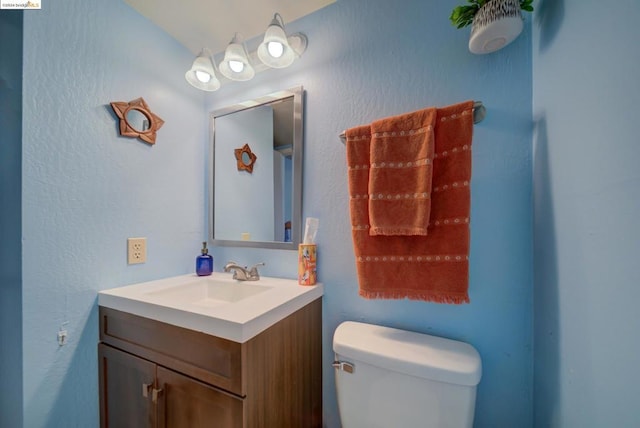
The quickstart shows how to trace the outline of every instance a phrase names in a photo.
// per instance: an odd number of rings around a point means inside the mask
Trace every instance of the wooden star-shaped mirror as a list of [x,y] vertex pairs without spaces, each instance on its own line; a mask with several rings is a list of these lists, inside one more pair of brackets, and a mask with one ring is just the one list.
[[239,172],[245,170],[252,174],[254,164],[257,159],[257,157],[251,150],[248,144],[246,144],[241,148],[234,150],[237,163],[237,168]]
[[112,102],[110,103],[115,113],[118,117],[120,121],[119,126],[121,135],[129,137],[138,138],[151,145],[155,144],[157,130],[164,124],[163,120],[152,112],[142,97],[129,102]]

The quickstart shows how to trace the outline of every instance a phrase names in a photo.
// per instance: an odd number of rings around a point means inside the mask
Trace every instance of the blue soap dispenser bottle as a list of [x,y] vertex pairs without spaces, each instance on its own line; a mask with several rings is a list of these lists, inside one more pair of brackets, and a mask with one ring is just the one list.
[[196,261],[196,272],[198,276],[207,276],[212,274],[213,268],[213,257],[208,254],[207,243],[203,241],[203,247],[201,251],[201,255],[197,256]]

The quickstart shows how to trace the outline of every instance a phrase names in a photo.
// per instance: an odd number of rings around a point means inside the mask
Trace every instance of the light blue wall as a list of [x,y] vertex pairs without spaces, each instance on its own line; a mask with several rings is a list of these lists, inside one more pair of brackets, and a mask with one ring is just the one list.
[[[311,45],[302,59],[289,69],[263,72],[251,83],[228,85],[206,99],[186,85],[182,76],[193,58],[182,47],[120,2],[74,1],[43,3],[43,10],[24,12],[24,54],[22,215],[2,231],[23,229],[23,320],[10,335],[2,322],[2,366],[23,353],[24,382],[16,369],[12,381],[25,392],[1,410],[24,400],[24,426],[97,426],[96,291],[138,281],[190,272],[206,227],[205,175],[206,111],[302,83],[307,91],[304,215],[321,218],[319,276],[326,289],[324,310],[325,416],[329,427],[337,427],[330,335],[342,319],[361,320],[467,340],[478,348],[484,361],[484,377],[479,387],[476,426],[532,426],[534,408],[536,426],[634,426],[640,423],[636,407],[640,374],[635,359],[640,351],[635,304],[638,300],[640,233],[634,221],[640,213],[638,148],[634,122],[640,97],[637,22],[640,13],[632,0],[617,2],[614,10],[602,2],[540,1],[533,24],[514,44],[493,55],[473,56],[466,50],[467,31],[450,28],[446,18],[457,2],[387,1],[343,0],[287,27],[307,33]],[[453,306],[403,301],[369,301],[358,298],[349,226],[344,149],[337,136],[344,128],[429,105],[444,105],[470,98],[483,100],[489,109],[487,119],[475,128],[472,191],[471,305]],[[143,95],[154,111],[166,121],[154,148],[119,136],[108,101],[129,100]],[[214,247],[218,264],[232,258],[248,264],[266,260],[265,275],[295,277],[296,252]],[[532,308],[531,121],[534,117],[535,257],[535,404],[533,408]],[[126,266],[126,237],[147,236],[150,260],[144,265]],[[19,165],[2,163],[11,183],[20,182]],[[58,348],[56,334],[61,325],[69,331],[69,344]],[[20,242],[2,239],[2,254],[14,252]],[[2,317],[19,318],[18,304],[6,312],[4,293]],[[13,354],[7,349],[19,343],[21,326],[23,347]],[[3,220],[16,213],[3,203]],[[10,130],[0,127],[3,147]],[[534,111],[531,115],[533,53]]]
[[[192,272],[205,232],[206,212],[204,208],[205,181],[206,119],[203,95],[189,86],[182,76],[193,60],[192,54],[120,0],[42,1],[42,11],[24,11],[23,170],[22,190],[23,288],[24,427],[90,427],[98,425],[98,381],[97,362],[98,322],[96,301],[99,290],[150,279]],[[166,121],[158,132],[155,146],[119,136],[116,118],[108,102],[130,101],[142,95],[154,113]],[[126,265],[126,238],[147,236],[148,258],[146,265]],[[68,330],[68,344],[59,348],[56,338],[59,328]]]
[[[228,85],[207,97],[209,110],[300,84],[306,89],[306,116],[303,215],[319,218],[319,277],[325,287],[324,310],[324,396],[325,418],[328,427],[338,427],[335,387],[333,378],[331,341],[334,329],[342,320],[360,320],[465,340],[477,347],[483,359],[484,375],[478,391],[476,427],[532,427],[532,236],[531,141],[531,41],[529,16],[524,34],[510,46],[497,53],[481,57],[470,54],[467,48],[469,30],[456,30],[447,19],[457,1],[426,2],[422,0],[391,2],[384,0],[343,0],[286,26],[288,31],[304,31],[309,39],[308,51],[289,69],[264,71],[249,83]],[[473,156],[470,305],[454,306],[411,301],[368,301],[358,296],[349,217],[345,148],[338,137],[341,130],[379,118],[433,105],[442,106],[469,99],[482,100],[488,108],[487,119],[475,128]],[[214,247],[218,268],[229,259],[249,264],[265,260],[264,275],[296,277],[296,252]]]
[[[206,97],[186,85],[183,76],[194,56],[119,1],[72,1],[43,3],[43,10],[25,12],[24,32],[23,225],[23,310],[24,426],[97,426],[97,291],[129,283],[190,272],[206,229],[205,174],[208,154],[206,112],[239,101],[302,84],[306,90],[304,215],[321,219],[319,276],[326,289],[324,310],[325,418],[329,428],[338,426],[332,369],[331,335],[342,320],[355,319],[450,337],[471,342],[482,354],[485,373],[478,392],[476,427],[532,426],[532,414],[531,93],[531,37],[529,24],[517,42],[492,56],[474,56],[467,51],[468,30],[455,30],[446,19],[458,1],[432,2],[413,0],[399,4],[381,0],[343,0],[288,26],[288,31],[305,31],[310,41],[306,55],[289,69],[262,72],[252,82],[229,85]],[[472,190],[471,305],[453,306],[407,301],[368,301],[358,297],[348,215],[345,150],[337,136],[343,129],[379,118],[432,105],[445,105],[468,99],[482,99],[488,107],[488,118],[475,128]],[[155,146],[120,137],[108,101],[127,101],[142,95],[157,114],[166,121]],[[265,275],[295,277],[296,252],[214,247],[217,269],[229,258],[248,264],[266,260]],[[149,261],[145,265],[126,266],[126,237],[147,236]],[[69,331],[69,344],[59,348],[55,337],[61,326]]]
[[640,57],[639,53],[640,37],[637,28],[640,12],[637,0],[621,0],[614,3],[576,0],[545,0],[536,13],[533,25],[534,115],[535,267],[535,427],[639,427],[640,344],[638,305],[640,301],[640,228],[637,223],[640,216],[640,140],[638,136]]
[[22,319],[21,276],[22,256],[21,231],[21,186],[22,84],[22,48],[23,18],[22,11],[1,11],[0,17],[0,208],[0,320],[0,376],[4,391],[0,396],[0,427],[20,427],[22,422]]

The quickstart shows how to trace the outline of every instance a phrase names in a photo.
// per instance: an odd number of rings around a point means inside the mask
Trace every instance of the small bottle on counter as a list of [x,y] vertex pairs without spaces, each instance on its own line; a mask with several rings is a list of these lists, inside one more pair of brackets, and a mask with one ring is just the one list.
[[291,233],[291,221],[287,221],[285,222],[284,235],[284,242],[292,242]]
[[207,243],[203,241],[203,247],[201,251],[201,255],[197,256],[196,261],[196,272],[198,276],[207,276],[212,274],[213,268],[213,257],[208,254]]

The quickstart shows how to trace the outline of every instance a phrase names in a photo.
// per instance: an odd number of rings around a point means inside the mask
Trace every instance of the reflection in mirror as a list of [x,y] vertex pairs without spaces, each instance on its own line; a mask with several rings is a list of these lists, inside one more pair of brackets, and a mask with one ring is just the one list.
[[[301,237],[303,133],[303,90],[301,86],[215,111],[211,116],[213,132],[210,171],[211,182],[210,205],[210,228],[213,245],[220,245],[265,248],[275,248],[296,250]],[[241,171],[241,166],[252,166],[252,174]]]
[[136,108],[132,108],[127,111],[125,118],[128,123],[135,131],[140,132],[148,131],[150,122],[148,117],[140,110]]
[[238,171],[247,171],[252,174],[254,165],[258,157],[251,151],[251,149],[247,143],[241,148],[234,150],[236,161]]

